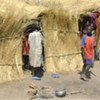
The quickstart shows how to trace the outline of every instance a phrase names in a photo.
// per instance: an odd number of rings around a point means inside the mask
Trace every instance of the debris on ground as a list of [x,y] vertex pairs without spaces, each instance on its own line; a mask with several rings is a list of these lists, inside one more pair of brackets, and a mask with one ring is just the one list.
[[30,99],[28,100],[33,100],[37,98],[46,99],[54,98],[54,96],[59,97],[65,97],[67,95],[72,95],[82,93],[86,93],[84,91],[80,90],[74,90],[70,92],[69,90],[67,93],[65,87],[64,89],[60,89],[54,90],[52,87],[46,86],[37,87],[37,86],[33,84],[29,86],[29,91],[28,89],[27,93],[30,97]]
[[27,93],[30,97],[31,96],[29,100],[32,100],[36,98],[43,98],[48,99],[49,98],[53,98],[53,91],[51,87],[44,86],[40,87],[40,88],[34,85],[30,85],[29,88],[30,88]]
[[59,78],[61,76],[58,74],[52,74],[51,77],[54,78]]

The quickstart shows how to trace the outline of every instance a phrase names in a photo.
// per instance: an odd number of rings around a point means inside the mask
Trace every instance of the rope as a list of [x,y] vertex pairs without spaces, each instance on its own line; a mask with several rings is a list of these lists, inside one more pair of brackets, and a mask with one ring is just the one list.
[[[15,66],[17,64],[0,64],[0,66]],[[18,64],[18,66],[22,66],[22,64]]]
[[60,58],[61,57],[71,56],[81,54],[81,52],[77,52],[79,53],[74,53],[68,54],[60,55],[48,56],[44,58],[56,57]]
[[5,39],[17,39],[22,37],[0,37],[0,40]]

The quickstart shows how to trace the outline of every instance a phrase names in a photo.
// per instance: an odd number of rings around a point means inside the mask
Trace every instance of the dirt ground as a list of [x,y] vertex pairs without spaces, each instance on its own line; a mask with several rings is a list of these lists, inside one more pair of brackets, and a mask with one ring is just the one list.
[[[29,85],[33,83],[38,86],[40,87],[43,86],[47,86],[52,87],[53,90],[58,89],[56,88],[62,87],[66,88],[68,94],[69,93],[70,93],[74,91],[80,92],[82,93],[71,94],[64,96],[66,97],[60,98],[54,96],[54,98],[48,100],[100,100],[100,61],[99,61],[95,63],[95,67],[92,69],[91,70],[93,74],[91,74],[91,78],[88,82],[84,81],[83,82],[80,78],[80,74],[73,72],[75,73],[69,73],[65,75],[60,75],[60,78],[52,78],[50,74],[47,74],[45,73],[41,81],[36,81],[32,80],[31,76],[29,72],[26,72],[25,77],[26,75],[26,78],[22,80],[19,81],[19,80],[12,82],[8,82],[0,85],[0,100],[29,100],[30,96],[28,95],[27,94],[27,90],[29,89]],[[33,99],[36,100],[44,100],[40,98],[36,98],[38,99]],[[46,98],[45,100],[47,100]]]

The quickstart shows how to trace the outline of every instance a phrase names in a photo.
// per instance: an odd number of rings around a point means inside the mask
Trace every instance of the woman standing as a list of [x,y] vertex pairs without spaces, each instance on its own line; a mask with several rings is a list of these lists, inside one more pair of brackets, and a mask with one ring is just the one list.
[[28,40],[29,42],[30,49],[29,54],[30,64],[32,67],[32,74],[34,71],[33,78],[33,79],[38,80],[40,80],[42,75],[43,70],[42,69],[43,61],[43,57],[42,53],[43,51],[43,47],[42,49],[43,45],[42,46],[43,42],[43,37],[41,31],[40,33],[40,28],[38,24],[33,24],[32,27],[32,31],[30,32]]

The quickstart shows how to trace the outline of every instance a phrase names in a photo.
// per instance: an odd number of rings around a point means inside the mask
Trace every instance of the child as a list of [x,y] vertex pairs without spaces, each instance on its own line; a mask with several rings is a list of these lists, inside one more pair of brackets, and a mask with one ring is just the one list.
[[27,35],[23,37],[22,38],[22,51],[23,57],[22,55],[24,66],[23,64],[23,69],[24,71],[28,69],[29,69],[30,66],[29,61],[29,48],[28,39],[28,35]]
[[94,56],[94,49],[96,45],[95,38],[96,37],[92,34],[92,30],[91,27],[88,27],[87,34],[85,35],[83,35],[81,42],[81,47],[83,58],[83,60],[84,64],[82,73],[81,78],[86,81],[87,79],[88,81],[87,77],[88,79],[87,74],[88,73],[90,68],[92,67]]

